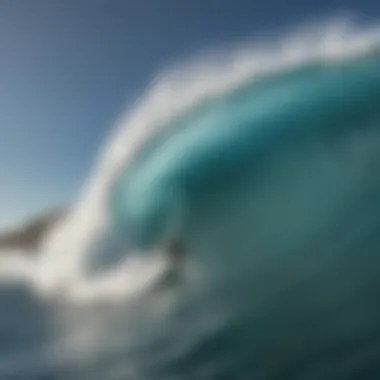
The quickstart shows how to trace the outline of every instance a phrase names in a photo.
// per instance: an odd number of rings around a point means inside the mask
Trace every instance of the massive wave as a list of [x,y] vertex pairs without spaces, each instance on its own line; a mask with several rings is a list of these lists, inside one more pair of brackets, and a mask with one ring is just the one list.
[[35,276],[42,288],[47,289],[53,284],[72,283],[73,288],[92,274],[107,271],[131,262],[154,262],[154,269],[164,265],[156,252],[162,250],[168,237],[179,236],[185,242],[189,255],[198,261],[218,260],[206,271],[221,270],[239,257],[243,261],[261,259],[299,249],[324,231],[331,230],[343,215],[353,213],[358,204],[363,205],[367,193],[377,193],[377,181],[380,78],[377,30],[350,30],[345,23],[319,29],[317,33],[295,33],[288,38],[261,49],[251,50],[251,46],[225,56],[225,64],[201,64],[192,69],[174,70],[160,78],[112,137],[73,212],[47,240]]
[[[296,33],[287,38],[256,47],[248,46],[235,52],[203,60],[191,69],[173,70],[159,78],[111,137],[72,212],[49,236],[37,260],[23,261],[18,273],[39,291],[63,295],[70,301],[101,299],[121,296],[122,304],[138,300],[133,305],[115,312],[82,314],[72,319],[68,329],[75,339],[69,348],[78,347],[77,331],[85,334],[87,345],[80,354],[93,358],[112,344],[123,352],[122,364],[139,378],[195,378],[199,379],[218,378],[356,378],[367,378],[378,373],[380,310],[378,306],[380,233],[380,32],[375,29],[361,30],[334,23],[332,27],[323,27],[312,33]],[[164,254],[166,240],[174,237],[182,239],[187,251],[183,286],[161,286],[167,267]],[[176,331],[170,333],[164,328],[167,323]]]

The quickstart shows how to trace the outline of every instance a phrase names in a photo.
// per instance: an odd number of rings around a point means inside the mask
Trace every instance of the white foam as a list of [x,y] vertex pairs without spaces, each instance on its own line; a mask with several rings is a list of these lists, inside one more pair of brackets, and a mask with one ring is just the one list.
[[32,256],[28,252],[20,251],[12,252],[2,251],[0,254],[0,281],[12,281],[29,280],[32,272],[35,268],[35,261]]

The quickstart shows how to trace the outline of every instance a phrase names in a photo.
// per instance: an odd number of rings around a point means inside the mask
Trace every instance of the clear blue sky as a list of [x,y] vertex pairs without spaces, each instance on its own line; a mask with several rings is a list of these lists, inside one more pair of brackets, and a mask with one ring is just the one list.
[[300,21],[337,14],[347,11],[355,12],[364,20],[380,15],[380,0],[249,0],[8,0],[0,0],[0,226],[17,220],[44,207],[68,201],[74,197],[85,178],[102,141],[122,109],[139,94],[159,70],[172,62],[210,46],[229,44],[259,33],[274,31]]

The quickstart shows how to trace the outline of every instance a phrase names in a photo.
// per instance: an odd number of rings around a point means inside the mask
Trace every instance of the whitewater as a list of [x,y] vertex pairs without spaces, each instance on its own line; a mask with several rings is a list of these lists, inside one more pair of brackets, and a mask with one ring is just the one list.
[[[1,271],[3,286],[26,284],[32,295],[44,304],[42,313],[54,326],[45,327],[42,346],[23,365],[37,378],[44,372],[53,373],[55,368],[69,368],[66,378],[197,379],[357,378],[380,374],[379,309],[377,299],[380,268],[380,105],[380,31],[377,27],[364,29],[342,21],[296,30],[285,37],[243,45],[232,51],[214,52],[195,61],[172,68],[158,77],[143,97],[121,117],[69,215],[49,234],[36,258],[25,258],[24,254],[2,256]],[[165,254],[165,240],[179,235],[186,245],[185,273],[178,283],[165,282],[168,265]],[[16,356],[0,361],[0,371],[18,371]]]

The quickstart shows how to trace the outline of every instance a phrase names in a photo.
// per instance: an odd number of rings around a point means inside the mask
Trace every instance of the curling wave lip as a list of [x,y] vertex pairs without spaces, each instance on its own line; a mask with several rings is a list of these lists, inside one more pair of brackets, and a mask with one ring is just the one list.
[[118,180],[111,198],[113,216],[118,229],[126,231],[134,243],[142,250],[162,244],[170,234],[179,234],[186,241],[188,231],[196,227],[196,220],[202,217],[205,205],[210,203],[216,197],[227,197],[232,188],[243,186],[246,180],[257,174],[254,169],[284,147],[301,144],[311,139],[322,141],[332,139],[351,126],[355,127],[380,118],[378,103],[380,96],[380,58],[377,52],[363,58],[330,64],[312,65],[286,72],[238,90],[206,108],[189,114],[177,121],[176,129],[168,129],[167,139],[161,138],[156,144],[148,140],[141,148],[142,154],[135,157]]

